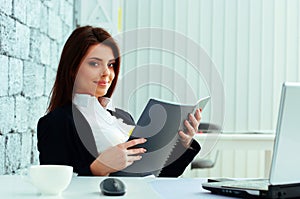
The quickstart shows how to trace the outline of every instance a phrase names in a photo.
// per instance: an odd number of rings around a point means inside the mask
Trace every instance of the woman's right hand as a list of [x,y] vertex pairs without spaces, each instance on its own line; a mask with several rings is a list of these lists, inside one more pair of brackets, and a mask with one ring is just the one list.
[[142,154],[146,152],[146,149],[143,148],[129,149],[128,148],[132,147],[138,144],[146,143],[146,139],[142,138],[131,140],[130,141],[123,143],[117,145],[113,147],[111,147],[102,152],[97,158],[90,166],[91,172],[95,175],[100,176],[104,176],[108,175],[113,172],[119,171],[131,165],[135,161],[139,160],[143,157],[139,154]]

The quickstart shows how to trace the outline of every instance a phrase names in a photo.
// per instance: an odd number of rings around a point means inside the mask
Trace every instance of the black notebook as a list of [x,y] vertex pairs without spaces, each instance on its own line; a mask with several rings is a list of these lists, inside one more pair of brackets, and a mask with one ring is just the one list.
[[202,110],[210,99],[209,96],[199,100],[198,102],[193,105],[186,105],[164,101],[156,99],[150,99],[143,111],[129,139],[130,140],[138,138],[147,138],[147,143],[137,145],[133,148],[137,148],[141,147],[147,150],[146,154],[142,154],[142,159],[134,162],[135,163],[128,167],[123,171],[131,173],[144,173],[153,174],[158,177],[161,169],[164,167],[179,139],[178,131],[181,130],[185,131],[184,120],[188,119],[188,114],[190,113],[194,114],[197,108],[202,108]]

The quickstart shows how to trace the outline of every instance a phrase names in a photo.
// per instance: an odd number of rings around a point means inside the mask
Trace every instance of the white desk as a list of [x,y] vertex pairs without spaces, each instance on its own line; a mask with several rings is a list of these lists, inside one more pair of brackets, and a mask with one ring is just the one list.
[[164,198],[177,199],[187,198],[191,199],[195,198],[210,199],[215,198],[219,199],[228,197],[219,196],[210,194],[209,192],[202,189],[201,183],[207,180],[197,178],[192,179],[186,178],[137,178],[135,177],[119,178],[124,182],[127,189],[126,194],[121,197],[113,197],[105,196],[100,193],[99,184],[106,177],[74,177],[69,186],[60,196],[43,196],[38,193],[35,187],[29,183],[22,180],[20,176],[4,176],[0,176],[0,194],[1,198],[10,199],[57,199],[78,199],[121,198],[139,199],[144,198],[155,199]]
[[200,158],[204,156],[213,150],[246,150],[244,151],[251,150],[258,150],[265,151],[265,175],[268,176],[269,170],[271,164],[273,147],[275,135],[274,133],[229,133],[219,133],[218,134],[210,133],[196,134],[195,139],[201,144],[202,148],[199,154]]

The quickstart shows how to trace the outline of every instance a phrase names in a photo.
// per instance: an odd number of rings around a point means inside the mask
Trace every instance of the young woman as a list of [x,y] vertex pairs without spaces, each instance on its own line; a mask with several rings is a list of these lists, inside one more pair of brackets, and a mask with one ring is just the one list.
[[[141,148],[130,148],[147,141],[143,138],[128,141],[129,135],[128,129],[132,128],[135,124],[130,114],[123,110],[119,109],[109,110],[110,100],[117,82],[120,68],[120,54],[118,46],[109,33],[100,28],[88,26],[76,28],[68,39],[63,49],[60,60],[54,85],[51,93],[51,97],[48,109],[46,115],[39,119],[37,130],[39,155],[40,164],[60,164],[73,166],[75,172],[81,175],[93,175],[97,176],[116,175],[130,175],[134,176],[137,174],[131,173],[123,173],[121,171],[142,158],[141,154],[145,153],[147,149]],[[185,152],[175,161],[162,169],[160,176],[176,177],[182,174],[186,167],[200,150],[200,146],[193,138],[194,135],[198,128],[201,117],[201,111],[197,110],[195,114],[189,117],[190,122],[186,121],[187,132],[178,132],[181,139],[180,147],[184,148]]]

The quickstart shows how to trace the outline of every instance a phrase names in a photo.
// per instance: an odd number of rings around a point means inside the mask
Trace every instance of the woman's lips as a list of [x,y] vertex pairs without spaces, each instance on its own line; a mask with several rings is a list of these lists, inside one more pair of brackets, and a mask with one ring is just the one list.
[[108,85],[108,81],[100,81],[96,82],[98,86],[107,86]]

